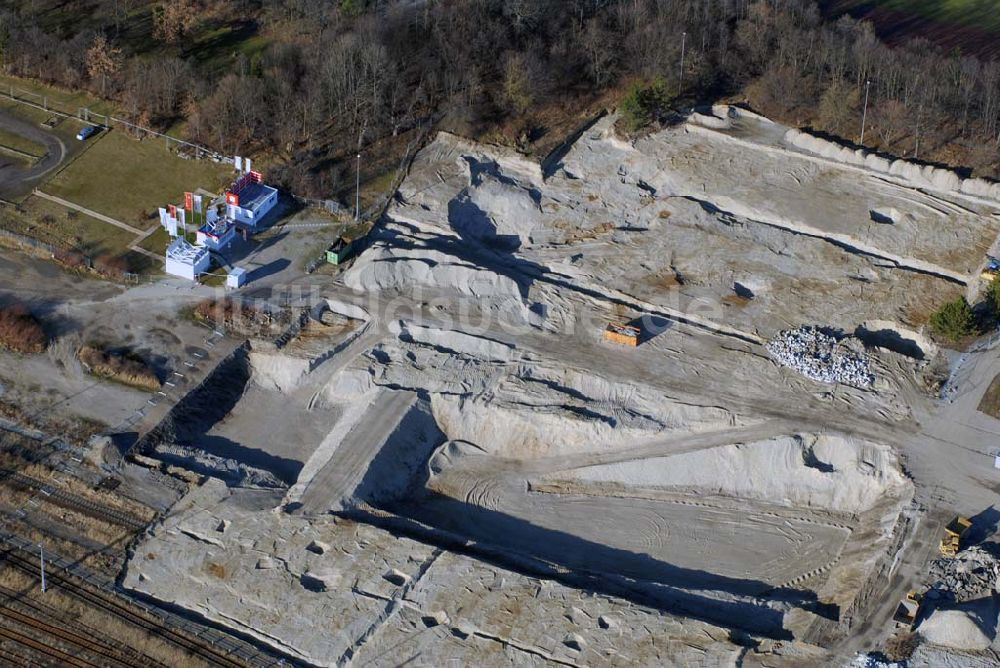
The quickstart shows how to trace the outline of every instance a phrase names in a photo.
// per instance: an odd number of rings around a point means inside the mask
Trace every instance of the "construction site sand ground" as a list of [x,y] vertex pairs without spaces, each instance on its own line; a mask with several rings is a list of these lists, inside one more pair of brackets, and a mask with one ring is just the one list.
[[[892,609],[932,556],[942,518],[955,512],[974,515],[1000,499],[984,432],[1000,434],[996,421],[963,428],[998,363],[994,347],[958,361],[943,402],[929,395],[923,376],[943,358],[923,333],[928,314],[948,299],[980,290],[979,271],[1000,230],[1000,205],[952,180],[865,169],[806,149],[783,128],[746,112],[721,108],[632,143],[616,137],[611,116],[597,121],[543,167],[508,151],[442,134],[418,154],[382,221],[350,268],[322,286],[301,333],[285,346],[254,340],[202,389],[226,398],[218,412],[186,431],[180,444],[146,439],[148,450],[185,448],[261,470],[279,481],[253,476],[198,486],[136,548],[124,585],[228,625],[314,664],[415,663],[616,665],[709,662],[713,665],[818,665],[879,647],[891,631]],[[818,383],[775,363],[761,345],[781,330],[802,325],[858,337],[877,380],[872,390]],[[636,348],[607,342],[602,332],[609,321],[635,322],[643,332]],[[170,419],[183,424],[184,400]]]

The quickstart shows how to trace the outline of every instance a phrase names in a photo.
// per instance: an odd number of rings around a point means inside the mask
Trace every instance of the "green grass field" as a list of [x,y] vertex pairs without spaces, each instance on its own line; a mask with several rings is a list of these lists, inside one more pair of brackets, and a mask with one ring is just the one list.
[[12,150],[16,153],[23,154],[32,158],[40,158],[45,152],[45,148],[41,145],[26,139],[18,135],[0,128],[0,145]]
[[152,217],[157,207],[172,203],[182,203],[183,192],[201,187],[213,192],[219,192],[231,175],[231,167],[204,160],[188,160],[180,158],[167,150],[162,139],[134,140],[115,130],[101,134],[86,152],[41,187],[45,191],[138,228],[147,229],[158,223]]
[[22,202],[21,211],[4,216],[1,224],[5,229],[94,257],[105,255],[119,256],[128,252],[128,247],[135,239],[135,235],[81,213],[73,212],[53,202],[32,196]]
[[881,0],[877,3],[895,11],[910,13],[938,21],[972,26],[983,30],[1000,31],[1000,0]]
[[839,10],[850,11],[875,7],[906,15],[948,24],[964,26],[990,32],[1000,32],[1000,0],[842,0],[831,3]]
[[981,400],[978,410],[995,418],[1000,418],[1000,376],[996,376],[991,383],[986,393]]
[[166,230],[160,227],[155,232],[144,239],[139,243],[139,247],[155,253],[164,253],[171,240]]

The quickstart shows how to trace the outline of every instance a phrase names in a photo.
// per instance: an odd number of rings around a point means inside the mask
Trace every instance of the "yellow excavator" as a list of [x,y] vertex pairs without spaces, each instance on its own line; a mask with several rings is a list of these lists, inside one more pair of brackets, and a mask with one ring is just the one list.
[[955,557],[961,548],[961,541],[963,537],[972,525],[971,519],[960,516],[956,516],[945,528],[945,535],[940,542],[939,549],[940,553],[944,556],[951,557]]

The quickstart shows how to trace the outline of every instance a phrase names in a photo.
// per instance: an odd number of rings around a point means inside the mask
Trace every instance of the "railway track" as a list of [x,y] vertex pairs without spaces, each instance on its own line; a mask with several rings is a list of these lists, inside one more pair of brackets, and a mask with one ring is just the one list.
[[[58,639],[63,644],[79,648],[96,657],[100,657],[101,665],[110,668],[120,667],[129,668],[140,665],[150,668],[168,668],[165,665],[129,647],[120,646],[98,639],[103,635],[96,631],[65,619],[57,611],[19,596],[17,592],[4,588],[0,588],[0,595],[7,599],[0,601],[0,618],[27,627]],[[15,609],[14,605],[24,609],[30,609],[34,615]],[[58,621],[58,626],[46,621],[42,617]]]
[[[17,666],[23,668],[33,668],[40,665],[37,661],[24,655],[15,653],[8,648],[0,647],[0,664],[5,665]],[[1,662],[6,661],[6,663]]]
[[113,524],[134,531],[141,531],[147,526],[148,522],[126,512],[106,506],[31,477],[16,471],[4,470],[0,472],[0,481],[14,489],[40,494],[46,501],[65,509],[72,510],[101,521]]
[[[210,665],[226,668],[246,668],[252,664],[233,656],[225,649],[218,649],[202,639],[184,632],[170,627],[161,620],[156,619],[137,606],[123,600],[113,594],[105,592],[82,582],[60,570],[55,569],[47,565],[46,576],[50,586],[58,586],[85,603],[110,614],[198,657]],[[8,550],[4,555],[7,563],[34,577],[38,575],[38,563],[13,550]]]
[[101,668],[101,664],[93,663],[78,656],[74,656],[32,637],[9,628],[0,626],[0,639],[10,641],[56,660],[63,666],[72,666],[78,668]]

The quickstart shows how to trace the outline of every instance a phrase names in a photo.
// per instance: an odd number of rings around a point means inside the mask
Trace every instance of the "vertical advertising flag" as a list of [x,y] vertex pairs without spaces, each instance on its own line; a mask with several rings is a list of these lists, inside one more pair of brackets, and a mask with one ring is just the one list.
[[234,161],[235,171],[239,172],[243,172],[243,158],[240,156],[235,156]]
[[177,218],[181,226],[185,233],[187,232],[186,223],[186,210],[181,209],[177,211]]
[[189,192],[185,192],[184,195],[185,200],[184,209],[187,210],[193,210],[193,193]]
[[192,199],[193,201],[193,220],[196,225],[201,225],[204,221],[202,195],[194,195]]
[[177,218],[177,208],[175,205],[171,204],[169,205],[168,206],[168,210],[171,217],[176,218]]

